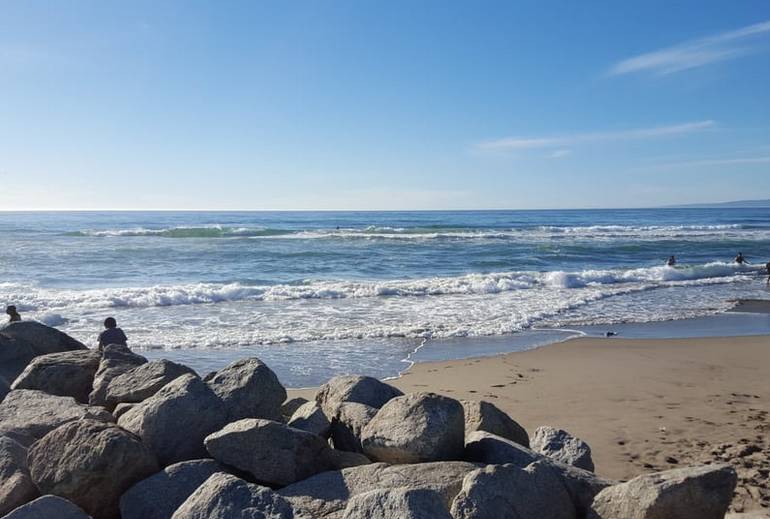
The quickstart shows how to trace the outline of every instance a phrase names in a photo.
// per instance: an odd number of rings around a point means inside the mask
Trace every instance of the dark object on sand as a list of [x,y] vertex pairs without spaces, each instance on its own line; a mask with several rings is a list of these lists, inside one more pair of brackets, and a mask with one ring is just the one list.
[[606,331],[608,332],[605,332],[605,337],[612,337],[617,335],[617,332],[610,331]]

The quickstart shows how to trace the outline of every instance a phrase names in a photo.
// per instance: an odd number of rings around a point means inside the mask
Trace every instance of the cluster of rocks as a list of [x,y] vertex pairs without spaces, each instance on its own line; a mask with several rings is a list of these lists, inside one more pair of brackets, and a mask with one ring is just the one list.
[[537,428],[532,437],[510,417],[489,402],[461,401],[431,393],[402,394],[398,389],[370,377],[338,376],[319,388],[314,401],[290,399],[274,373],[257,358],[243,359],[202,378],[189,368],[166,360],[151,362],[122,346],[110,345],[101,352],[90,350],[65,334],[36,322],[19,322],[0,331],[0,517],[84,519],[310,518],[565,519],[713,519],[725,517],[736,482],[736,472],[727,465],[704,465],[645,475],[623,483],[597,477],[588,444],[564,431],[548,427]]

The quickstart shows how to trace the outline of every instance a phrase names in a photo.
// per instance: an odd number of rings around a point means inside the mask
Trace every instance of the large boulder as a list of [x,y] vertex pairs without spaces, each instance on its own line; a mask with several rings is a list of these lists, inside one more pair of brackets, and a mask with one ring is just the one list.
[[331,417],[330,433],[331,439],[335,449],[352,452],[363,453],[363,447],[361,443],[361,434],[364,428],[372,419],[378,413],[379,409],[368,405],[355,402],[344,402],[336,407],[335,414]]
[[281,407],[287,396],[285,388],[281,384],[273,371],[259,359],[252,357],[236,361],[221,370],[205,381],[223,401],[228,413],[228,421],[235,421],[246,418],[259,418],[281,421]]
[[735,470],[728,465],[708,465],[704,466],[682,468],[651,474],[643,475],[626,482],[606,488],[597,495],[593,501],[591,519],[722,519],[726,513],[732,498],[737,479]]
[[0,332],[4,336],[23,341],[31,345],[34,349],[37,355],[41,355],[66,351],[83,350],[88,349],[85,345],[73,338],[57,329],[35,321],[21,321],[11,323],[2,328]]
[[165,386],[153,396],[136,405],[120,416],[117,424],[139,436],[142,440],[156,455],[162,465],[166,466],[177,462],[208,457],[203,442],[206,436],[221,428],[226,423],[227,417],[221,401],[203,381],[195,375],[188,374],[179,377]]
[[526,447],[530,446],[529,438],[525,429],[492,403],[485,401],[478,401],[462,400],[465,416],[465,434],[467,436],[476,431],[485,431],[518,443]]
[[76,505],[67,500],[57,496],[51,495],[45,495],[34,500],[16,509],[1,519],[93,519]]
[[88,400],[89,404],[106,406],[106,396],[108,387],[111,381],[118,376],[140,365],[147,363],[147,359],[140,355],[134,354],[126,345],[111,344],[105,346],[102,351],[102,357],[94,377],[93,383],[93,387]]
[[293,428],[279,422],[259,419],[245,419],[229,424],[219,431],[208,436],[205,440],[206,447],[211,456],[222,463],[248,473],[258,482],[273,486],[281,486],[290,484],[326,470],[341,468],[341,464],[360,464],[369,462],[364,459],[341,458],[339,453],[332,450],[324,439],[315,434]]
[[97,519],[119,518],[119,500],[121,495],[135,483],[158,471],[159,467],[154,455],[137,437],[114,425],[93,420],[80,420],[63,425],[49,433],[30,448],[28,455],[29,468],[32,480],[41,491],[67,498]]
[[27,449],[17,442],[8,437],[0,436],[0,517],[39,496],[39,492],[31,480],[27,466]]
[[364,452],[371,459],[395,464],[462,459],[464,438],[464,411],[459,401],[432,393],[418,393],[390,399],[364,428],[361,434],[361,440]]
[[512,465],[490,465],[472,472],[465,477],[461,490],[453,501],[451,509],[454,519],[516,519],[527,518],[550,519],[576,519],[576,511],[569,494],[558,474],[546,463],[541,461],[530,465],[523,469]]
[[181,376],[189,374],[196,375],[191,368],[165,359],[161,359],[138,366],[116,377],[109,382],[105,397],[105,405],[111,409],[115,407],[120,403],[138,403],[152,396],[167,384]]
[[330,420],[336,415],[337,406],[345,402],[353,402],[367,405],[378,409],[393,398],[404,395],[399,389],[371,377],[350,375],[336,376],[320,387],[316,395],[316,401]]
[[376,490],[360,494],[351,498],[348,503],[343,515],[343,519],[395,519],[453,519],[446,507],[443,497],[434,490],[424,489],[396,488],[398,489]]
[[593,472],[594,470],[594,465],[591,454],[591,450],[588,444],[565,431],[548,426],[541,426],[536,429],[531,442],[531,449],[565,464],[572,465]]
[[315,402],[307,402],[299,407],[287,422],[288,426],[298,429],[313,433],[324,438],[329,438],[331,425],[327,417]]
[[578,517],[583,517],[588,511],[595,496],[603,489],[615,483],[598,477],[591,472],[561,463],[541,454],[535,452],[517,443],[483,431],[476,431],[466,439],[465,456],[466,460],[479,463],[500,465],[509,464],[521,468],[536,462],[541,461],[552,467],[561,478],[578,512]]
[[10,387],[9,386],[4,380],[0,379],[0,403],[10,391]]
[[278,492],[291,503],[298,517],[310,517],[316,519],[340,519],[350,499],[365,492],[398,489],[426,489],[435,491],[442,496],[444,504],[447,508],[461,487],[464,476],[480,466],[464,462],[436,462],[430,463],[391,466],[383,463],[373,464],[333,471],[324,472],[283,488]]
[[0,331],[0,386],[9,389],[11,384],[31,361],[35,357],[40,354],[32,345],[21,339],[17,339],[6,335]]
[[120,500],[121,519],[170,519],[174,513],[190,495],[212,475],[224,469],[215,461],[210,459],[181,462],[167,467],[162,471],[151,476],[137,483],[124,493]]
[[289,503],[270,489],[249,483],[232,475],[221,473],[216,473],[206,480],[177,510],[172,517],[176,519],[294,519],[294,513]]
[[53,396],[38,390],[15,390],[10,392],[0,404],[0,435],[11,437],[23,445],[28,446],[33,442],[64,423],[87,418],[108,422],[114,421],[112,415],[101,407],[95,407],[79,404],[71,397]]
[[62,396],[70,396],[82,403],[88,403],[88,396],[92,389],[93,380],[101,358],[100,352],[89,350],[79,350],[47,354],[35,357],[11,385],[11,389],[29,389],[40,390],[53,395]]

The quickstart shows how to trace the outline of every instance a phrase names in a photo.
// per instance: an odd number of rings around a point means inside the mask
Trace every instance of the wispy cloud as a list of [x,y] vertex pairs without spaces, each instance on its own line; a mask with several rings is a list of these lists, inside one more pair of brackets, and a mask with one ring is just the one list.
[[558,149],[551,152],[549,155],[550,158],[562,158],[568,156],[572,153],[572,150],[564,148],[560,149]]
[[557,148],[551,156],[555,157],[565,155],[555,155],[560,151],[570,152],[564,148],[586,143],[608,141],[620,141],[648,139],[682,135],[716,128],[716,123],[712,120],[705,120],[674,125],[634,129],[611,132],[595,132],[553,137],[510,137],[482,142],[477,144],[477,149],[484,151],[507,151]]
[[760,157],[754,157],[715,159],[707,159],[683,161],[660,164],[656,167],[663,168],[696,167],[718,166],[739,165],[770,164],[770,156],[762,156]]
[[659,75],[666,75],[734,58],[748,53],[749,49],[741,45],[746,39],[770,32],[770,21],[766,21],[735,30],[721,33],[703,38],[686,42],[670,47],[632,57],[618,62],[609,69],[608,75],[613,76],[641,72],[648,72]]

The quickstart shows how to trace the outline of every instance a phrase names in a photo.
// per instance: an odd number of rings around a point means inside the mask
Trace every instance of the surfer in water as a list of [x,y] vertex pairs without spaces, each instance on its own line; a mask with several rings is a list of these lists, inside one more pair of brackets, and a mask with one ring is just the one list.
[[671,255],[666,262],[666,265],[670,267],[672,267],[676,265],[676,259],[674,255]]
[[742,253],[743,252],[738,252],[738,254],[735,258],[734,262],[740,265],[745,264],[749,264],[748,260],[746,260]]

